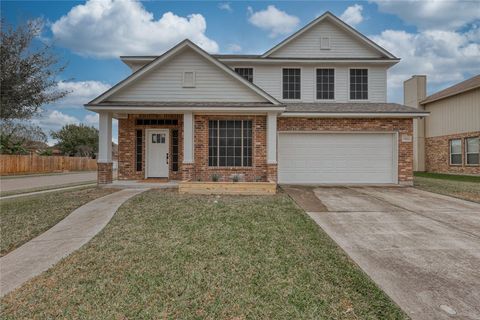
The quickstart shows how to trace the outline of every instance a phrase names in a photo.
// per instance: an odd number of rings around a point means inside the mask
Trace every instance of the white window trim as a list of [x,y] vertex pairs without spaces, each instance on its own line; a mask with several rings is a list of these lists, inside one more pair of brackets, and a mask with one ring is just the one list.
[[[352,66],[347,68],[347,80],[346,78],[347,84],[347,101],[350,102],[361,102],[359,103],[366,102],[370,102],[371,98],[371,68],[369,67],[364,67],[360,66],[356,67],[357,66]],[[368,77],[367,76],[368,90],[368,99],[351,99],[350,96],[350,70],[353,69],[367,69]]]
[[[449,148],[449,165],[452,166],[462,166],[463,162],[462,142],[462,139],[458,138],[460,139],[450,139],[449,142],[448,146]],[[452,142],[454,141],[460,141],[460,153],[454,153],[452,154]],[[460,163],[452,163],[452,155],[457,155],[459,154],[461,156],[461,160]]]
[[[325,67],[319,66],[315,67],[314,66],[313,75],[313,101],[318,102],[337,102],[337,67],[323,66]],[[317,79],[316,75],[318,69],[333,69],[334,71],[334,99],[317,99]]]
[[[303,78],[304,72],[303,67],[295,66],[290,66],[286,65],[288,66],[282,66],[280,70],[280,100],[283,101],[298,101],[298,102],[302,101],[303,93]],[[283,96],[283,70],[286,69],[300,69],[300,98],[298,99],[284,99]]]
[[235,72],[236,72],[235,69],[238,68],[251,68],[252,70],[252,75],[253,79],[252,83],[255,83],[256,76],[255,71],[256,73],[255,67],[251,66],[232,66],[232,70]]
[[[182,80],[182,87],[185,88],[195,88],[196,86],[196,72],[191,70],[185,70],[183,71]],[[186,85],[185,81],[186,79],[185,75],[187,74],[185,73],[193,73],[193,81],[192,85]]]
[[[480,137],[474,136],[472,137],[466,137],[465,140],[465,165],[468,166],[480,166],[480,163],[470,164],[468,162],[468,155],[471,154],[476,154],[478,153],[468,152],[468,140],[471,139],[480,139]],[[480,158],[480,151],[479,153],[478,152]]]

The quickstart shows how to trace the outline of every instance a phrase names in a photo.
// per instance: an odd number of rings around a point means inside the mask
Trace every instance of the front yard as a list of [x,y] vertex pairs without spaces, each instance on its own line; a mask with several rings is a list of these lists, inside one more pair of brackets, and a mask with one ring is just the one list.
[[405,315],[286,194],[282,193],[273,196],[257,197],[224,196],[220,197],[183,195],[166,191],[149,191],[132,199],[122,206],[107,227],[88,244],[43,274],[2,299],[1,317],[5,319],[86,318],[134,319],[138,318],[195,319],[404,319]]
[[455,197],[480,203],[480,177],[476,176],[454,175],[417,172],[414,178],[414,186],[417,188],[428,191]]
[[53,226],[77,208],[95,199],[113,192],[117,190],[87,187],[86,188],[68,191],[62,191],[2,200],[0,202],[0,219],[1,223],[0,230],[1,235],[0,240],[0,256],[4,255],[44,232]]

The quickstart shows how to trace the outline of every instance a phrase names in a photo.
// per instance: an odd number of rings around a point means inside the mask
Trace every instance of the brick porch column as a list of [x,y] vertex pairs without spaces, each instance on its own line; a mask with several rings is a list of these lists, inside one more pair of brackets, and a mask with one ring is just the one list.
[[267,164],[267,180],[270,182],[277,182],[277,164]]
[[183,146],[184,148],[183,153],[182,176],[182,180],[185,181],[192,180],[194,177],[194,171],[195,167],[194,160],[194,116],[192,112],[185,112],[183,116]]
[[269,112],[267,116],[267,160],[267,177],[268,181],[277,182],[277,112]]
[[99,144],[97,166],[97,184],[107,184],[112,183],[113,179],[113,173],[112,150],[112,114],[107,112],[99,112]]

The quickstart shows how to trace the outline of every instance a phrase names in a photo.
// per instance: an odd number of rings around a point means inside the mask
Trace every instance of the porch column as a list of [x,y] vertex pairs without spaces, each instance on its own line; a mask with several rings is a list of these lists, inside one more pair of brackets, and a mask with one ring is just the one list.
[[113,173],[112,150],[112,114],[107,112],[99,112],[99,143],[97,165],[97,180],[98,184],[107,184],[112,183],[113,179]]
[[269,112],[267,115],[267,137],[266,141],[267,145],[267,177],[269,181],[277,181],[277,112]]
[[194,162],[194,117],[192,112],[186,112],[183,116],[183,146],[184,148],[183,153],[182,176],[183,181],[193,180]]

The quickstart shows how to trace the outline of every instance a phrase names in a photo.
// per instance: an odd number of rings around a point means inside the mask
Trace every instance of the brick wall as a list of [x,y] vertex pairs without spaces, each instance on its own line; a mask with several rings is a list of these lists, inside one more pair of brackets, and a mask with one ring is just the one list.
[[[164,115],[129,115],[127,119],[119,119],[118,124],[118,140],[119,144],[118,151],[118,180],[133,180],[144,179],[145,175],[145,159],[146,155],[145,132],[146,129],[170,129],[170,156],[172,153],[172,140],[171,129],[178,129],[179,135],[179,151],[178,172],[172,171],[172,162],[170,161],[169,179],[180,180],[182,176],[183,148],[183,115],[178,115],[166,114]],[[178,125],[159,125],[161,126],[149,125],[145,126],[141,125],[136,126],[136,118],[149,119],[178,119]],[[135,148],[136,142],[136,130],[142,130],[143,139],[142,140],[142,171],[136,171],[136,152]]]
[[[194,171],[191,180],[211,181],[213,173],[220,175],[220,181],[231,181],[231,177],[236,174],[242,176],[244,181],[267,181],[268,177],[266,158],[266,116],[217,116],[195,115],[194,123],[195,129],[195,139],[194,154],[195,160]],[[208,167],[208,120],[223,120],[252,120],[253,142],[252,150],[253,154],[252,161],[252,167]]]
[[113,163],[97,163],[97,183],[100,184],[109,184],[113,182]]
[[398,153],[398,179],[400,184],[412,184],[413,180],[413,142],[402,142],[402,135],[407,135],[412,137],[413,131],[413,119],[346,119],[306,118],[293,118],[279,117],[277,126],[279,131],[357,131],[365,131],[378,132],[382,131],[391,132],[399,132],[398,144],[399,148]]
[[[425,169],[429,172],[465,174],[480,174],[480,166],[476,165],[466,165],[465,152],[465,147],[466,143],[465,138],[470,137],[476,137],[480,136],[480,131],[474,132],[459,134],[425,138]],[[462,139],[462,165],[450,165],[449,141],[453,139]]]

